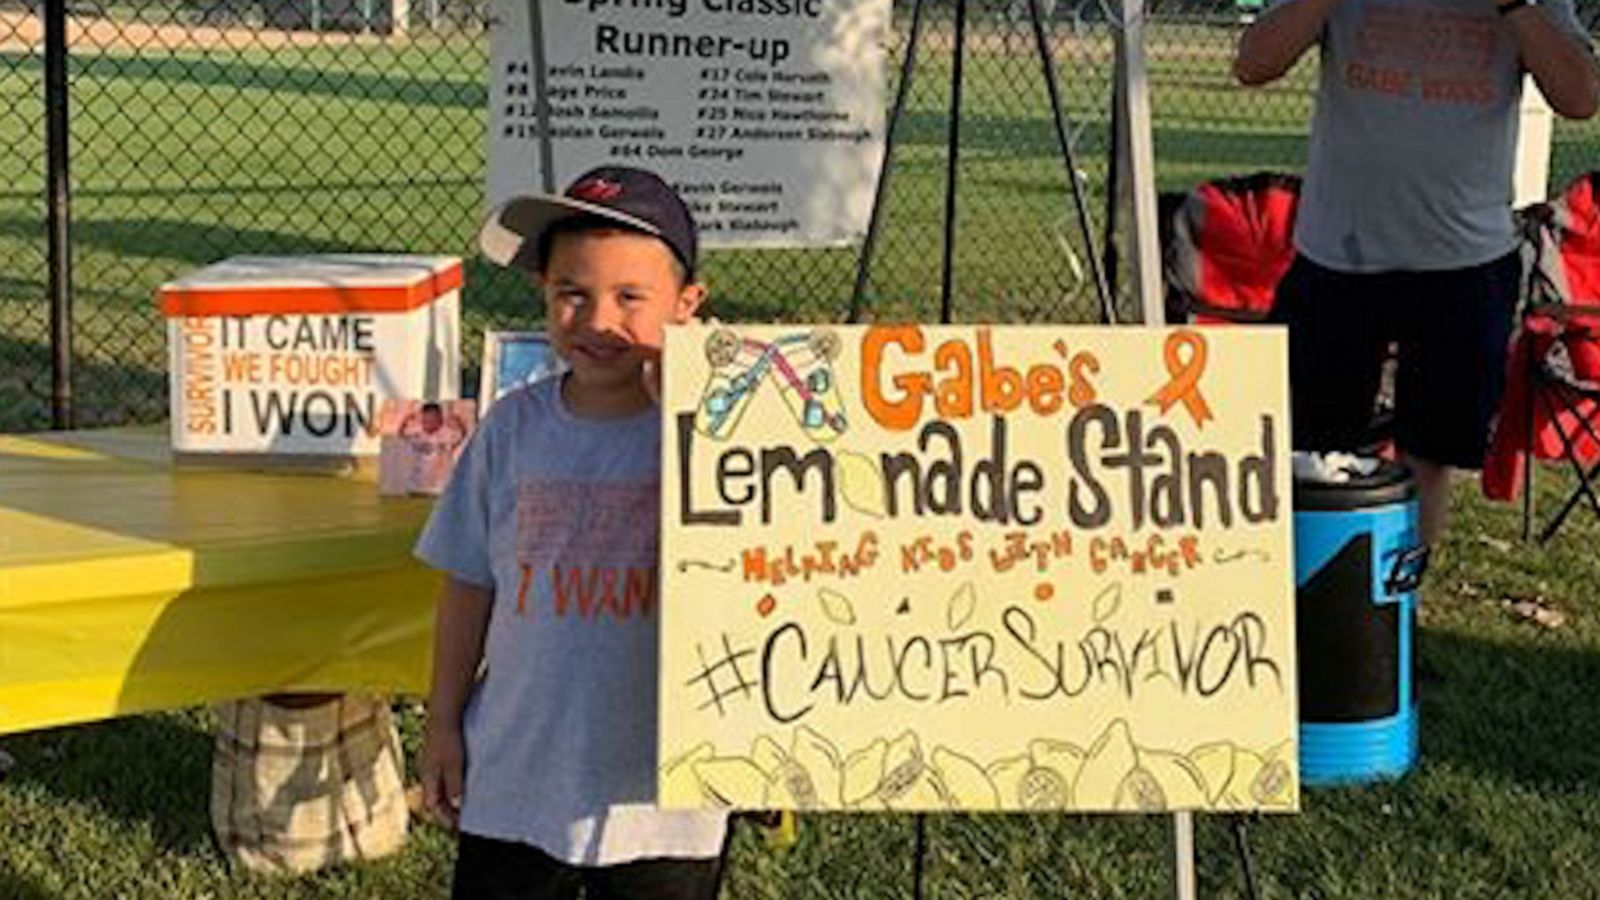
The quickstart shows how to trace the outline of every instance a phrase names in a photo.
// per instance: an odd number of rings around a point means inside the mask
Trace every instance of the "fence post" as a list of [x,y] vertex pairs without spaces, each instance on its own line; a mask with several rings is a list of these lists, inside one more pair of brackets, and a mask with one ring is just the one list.
[[68,118],[66,0],[44,0],[44,97],[46,116],[47,289],[50,303],[50,336],[52,367],[51,390],[51,428],[59,430],[72,429],[75,424],[72,385],[72,319]]
[[1121,27],[1116,29],[1119,87],[1118,97],[1126,144],[1117,150],[1124,153],[1119,170],[1127,180],[1132,200],[1132,250],[1133,282],[1142,312],[1142,322],[1147,325],[1164,325],[1164,306],[1162,294],[1156,194],[1156,180],[1148,74],[1145,52],[1145,5],[1143,0],[1124,0],[1121,4]]

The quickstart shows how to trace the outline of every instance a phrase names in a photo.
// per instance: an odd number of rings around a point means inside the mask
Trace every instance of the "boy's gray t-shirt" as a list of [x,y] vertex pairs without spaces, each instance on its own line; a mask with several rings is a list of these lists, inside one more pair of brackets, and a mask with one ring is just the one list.
[[548,378],[498,400],[468,444],[416,547],[419,558],[465,582],[493,588],[494,599],[484,650],[486,669],[465,710],[466,773],[460,828],[475,835],[530,844],[572,864],[607,865],[645,858],[710,858],[720,853],[727,819],[721,812],[663,812],[654,807],[656,771],[660,425],[657,410],[614,421],[576,418],[560,397],[561,378]]
[[[1485,263],[1510,252],[1516,244],[1511,209],[1522,80],[1521,62],[1507,25],[1490,0],[1341,0],[1328,20],[1321,43],[1320,81],[1311,131],[1307,177],[1295,231],[1295,246],[1310,260],[1330,269],[1358,272],[1455,269]],[[1534,14],[1550,16],[1560,29],[1589,44],[1568,0],[1544,0]]]

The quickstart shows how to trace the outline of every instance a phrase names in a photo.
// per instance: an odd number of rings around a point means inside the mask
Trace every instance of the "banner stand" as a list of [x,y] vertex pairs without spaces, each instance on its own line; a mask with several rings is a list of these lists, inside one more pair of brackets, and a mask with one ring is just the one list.
[[1244,815],[1232,816],[1235,846],[1240,862],[1246,889],[1246,896],[1251,900],[1259,900],[1260,892],[1255,873],[1253,859],[1249,844],[1246,824],[1249,819]]
[[[1028,0],[1030,24],[1049,99],[1053,125],[1071,189],[1075,221],[1082,237],[1099,304],[1102,324],[1116,324],[1117,318],[1114,300],[1096,243],[1056,78],[1055,65],[1037,0]],[[896,96],[887,122],[883,157],[865,239],[858,260],[855,282],[846,319],[850,323],[861,322],[865,290],[881,230],[886,196],[907,99],[914,76],[923,25],[924,0],[915,0]],[[953,316],[953,261],[957,213],[957,182],[960,153],[960,131],[967,0],[954,0],[954,31],[943,230],[941,257],[941,324],[950,324]]]

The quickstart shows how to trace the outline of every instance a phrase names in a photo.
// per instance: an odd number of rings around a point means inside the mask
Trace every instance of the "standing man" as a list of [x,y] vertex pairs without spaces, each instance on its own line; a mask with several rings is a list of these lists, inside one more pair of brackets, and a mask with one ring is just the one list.
[[1290,325],[1293,440],[1297,449],[1346,450],[1359,446],[1372,416],[1385,350],[1397,342],[1396,440],[1419,485],[1423,539],[1432,545],[1442,536],[1446,524],[1450,470],[1482,468],[1490,422],[1503,388],[1506,351],[1521,275],[1511,208],[1522,76],[1528,72],[1556,113],[1575,120],[1593,116],[1600,101],[1600,78],[1570,0],[1279,0],[1246,31],[1238,46],[1233,73],[1247,86],[1279,79],[1314,44],[1320,45],[1320,79],[1310,137],[1308,171],[1295,229],[1296,260],[1280,284],[1272,320]]

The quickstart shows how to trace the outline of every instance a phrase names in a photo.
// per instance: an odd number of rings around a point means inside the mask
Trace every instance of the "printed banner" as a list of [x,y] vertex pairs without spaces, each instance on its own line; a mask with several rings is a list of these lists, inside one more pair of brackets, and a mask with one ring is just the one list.
[[410,349],[407,315],[264,315],[243,316],[198,316],[173,318],[169,326],[174,387],[173,444],[179,450],[205,452],[371,454],[378,450],[376,423],[379,404],[390,395],[380,371],[380,348],[388,347],[391,360]]
[[1296,691],[1285,336],[1276,328],[902,327],[686,328],[669,333],[664,398],[660,804],[670,807],[896,810],[1297,810]]
[[[547,165],[556,191],[597,164],[627,164],[652,169],[673,185],[691,207],[705,246],[834,246],[857,241],[866,229],[884,146],[890,0],[565,0],[535,4],[527,0],[494,0],[492,13],[488,197],[491,204],[542,188]],[[548,116],[540,121],[541,80]]]

